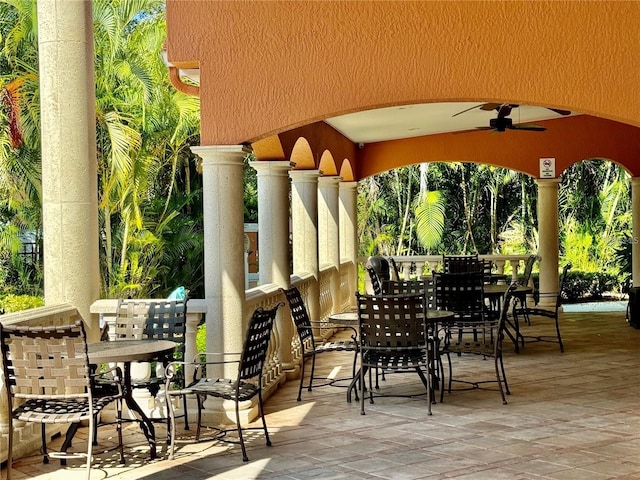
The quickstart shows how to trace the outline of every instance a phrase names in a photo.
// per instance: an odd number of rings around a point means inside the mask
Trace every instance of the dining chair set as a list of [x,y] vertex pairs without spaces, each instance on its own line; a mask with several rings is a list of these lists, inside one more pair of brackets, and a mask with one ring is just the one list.
[[[562,353],[564,348],[560,331],[559,318],[564,283],[570,264],[566,265],[560,274],[558,291],[550,293],[535,292],[535,299],[550,298],[555,302],[555,308],[546,308],[536,304],[532,306],[526,302],[533,291],[530,286],[533,266],[538,257],[534,254],[528,257],[523,274],[518,280],[500,288],[496,285],[486,286],[495,283],[496,275],[491,272],[491,266],[474,255],[453,256],[443,255],[443,271],[411,281],[392,280],[401,276],[391,273],[385,277],[379,277],[378,272],[387,270],[384,266],[385,257],[377,257],[365,267],[370,278],[374,296],[386,297],[416,291],[424,291],[426,308],[453,312],[453,317],[449,321],[440,320],[437,332],[427,321],[425,331],[425,344],[433,345],[430,354],[437,360],[429,363],[434,376],[430,384],[440,385],[440,399],[442,403],[445,390],[482,388],[489,382],[497,384],[503,404],[507,404],[506,395],[510,394],[504,366],[503,353],[503,342],[505,334],[510,335],[517,345],[518,340],[553,342],[558,344]],[[457,379],[453,371],[452,357],[472,354],[480,358],[492,357],[494,361],[495,379],[477,381]],[[520,317],[528,325],[541,323],[546,319],[552,319],[556,332],[556,336],[524,335],[519,332]],[[515,337],[508,328],[515,326]],[[485,289],[492,292],[491,296],[485,296]],[[366,350],[366,345],[361,343],[361,348]],[[448,371],[445,376],[445,365]]]
[[[97,429],[104,424],[100,415],[108,405],[115,404],[115,420],[121,463],[125,463],[122,435],[122,407],[125,400],[132,401],[132,388],[145,388],[154,396],[163,388],[168,415],[157,420],[167,423],[167,440],[170,460],[175,455],[177,404],[181,402],[186,431],[190,429],[187,414],[187,397],[195,397],[197,408],[195,441],[215,439],[240,444],[244,461],[248,461],[243,432],[252,427],[242,426],[240,419],[240,403],[256,399],[266,443],[271,445],[263,410],[262,387],[262,373],[277,312],[282,303],[266,309],[260,307],[254,311],[248,325],[242,351],[238,353],[201,353],[194,359],[184,359],[184,350],[187,298],[181,300],[131,299],[119,300],[115,322],[103,331],[102,338],[114,342],[171,341],[173,354],[154,358],[149,378],[124,381],[121,366],[91,365],[84,323],[81,319],[72,325],[52,326],[0,325],[0,339],[5,387],[10,415],[8,443],[7,480],[10,480],[15,429],[14,421],[33,422],[41,425],[43,462],[48,463],[50,458],[60,459],[64,464],[68,458],[86,458],[86,478],[90,479],[92,455],[97,438]],[[60,452],[48,452],[47,445],[46,424],[70,423],[69,432],[75,432],[80,422],[88,422],[89,432],[86,452],[68,452],[65,447],[71,443],[69,436]],[[213,435],[202,438],[204,404],[208,396],[235,402],[236,424],[233,428],[205,427],[213,430]],[[226,365],[237,365],[237,374],[229,378],[218,377]],[[145,419],[137,418],[146,435]],[[237,440],[226,434],[231,430],[237,433]],[[192,378],[186,378],[185,371],[194,371]]]

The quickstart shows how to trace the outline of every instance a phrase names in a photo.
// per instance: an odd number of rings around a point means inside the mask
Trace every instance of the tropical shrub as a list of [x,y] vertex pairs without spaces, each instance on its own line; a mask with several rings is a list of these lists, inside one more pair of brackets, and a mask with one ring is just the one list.
[[17,295],[9,294],[0,300],[0,308],[6,313],[10,313],[29,309],[44,306],[44,300],[40,297],[28,295]]

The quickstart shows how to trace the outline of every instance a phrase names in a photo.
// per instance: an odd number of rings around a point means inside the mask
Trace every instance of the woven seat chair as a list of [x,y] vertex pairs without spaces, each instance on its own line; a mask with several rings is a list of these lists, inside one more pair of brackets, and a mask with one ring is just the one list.
[[[301,401],[301,396],[305,375],[305,364],[307,359],[311,358],[311,368],[307,390],[312,392],[314,380],[322,379],[315,376],[316,355],[328,352],[354,352],[352,372],[352,377],[355,376],[358,347],[356,341],[358,332],[352,327],[335,325],[310,319],[301,294],[297,287],[292,285],[287,289],[280,289],[287,301],[290,309],[291,316],[296,328],[301,349],[301,368],[300,381],[297,401]],[[322,327],[341,330],[352,330],[351,340],[346,340],[317,342],[313,333]],[[325,378],[325,383],[314,385],[318,387],[328,385],[333,382],[327,382]],[[356,400],[358,394],[356,389]]]
[[[448,323],[438,339],[439,347],[442,353],[442,347],[452,342],[452,337],[457,335],[457,342],[461,344],[465,335],[471,334],[475,341],[485,322],[487,314],[484,297],[484,284],[482,272],[468,273],[441,273],[433,272],[434,289],[437,309],[454,312],[454,320]],[[441,400],[443,402],[444,386],[441,390]],[[444,378],[443,370],[440,375]],[[451,370],[448,377],[451,378]]]
[[[117,430],[121,463],[124,463],[121,423],[122,401],[123,397],[121,385],[117,381],[107,395],[94,394],[94,376],[90,372],[85,330],[82,322],[78,321],[74,325],[37,327],[0,324],[0,337],[5,384],[8,400],[9,421],[8,434],[7,480],[11,479],[11,473],[14,436],[14,421],[41,423],[43,461],[48,464],[49,458],[58,458],[64,461],[69,458],[86,458],[86,478],[90,479],[93,441],[98,414],[109,404],[115,402],[117,413]],[[46,424],[75,423],[88,422],[89,430],[86,453],[66,452],[48,452],[46,442]],[[117,367],[112,370],[117,378],[123,378]]]
[[[284,304],[279,303],[270,309],[257,308],[252,315],[247,328],[242,353],[201,353],[193,363],[178,362],[169,362],[165,374],[167,381],[166,388],[169,397],[196,394],[198,410],[195,442],[200,441],[202,426],[202,413],[205,399],[209,396],[235,402],[236,428],[226,430],[212,427],[207,427],[216,431],[216,439],[232,443],[240,443],[244,462],[249,461],[244,441],[243,430],[260,429],[260,427],[242,427],[240,420],[240,403],[250,401],[257,396],[259,414],[261,418],[267,446],[272,446],[264,416],[262,393],[262,373],[268,350],[277,309]],[[172,378],[187,365],[195,367],[192,381],[184,389],[172,390]],[[225,364],[238,363],[238,372],[236,378],[218,378],[210,376],[213,368],[223,368]],[[173,403],[169,402],[170,433],[171,431],[169,459],[174,459],[175,443],[175,416]],[[239,437],[238,441],[230,440],[226,434],[235,430]]]
[[[440,350],[440,356],[446,356],[449,368],[448,392],[452,392],[452,381],[467,383],[472,388],[477,388],[486,383],[497,383],[501,396],[503,404],[507,404],[505,394],[510,394],[503,361],[503,350],[502,346],[505,335],[505,324],[515,288],[518,283],[512,283],[507,289],[501,303],[501,310],[497,318],[493,316],[483,316],[481,320],[476,321],[472,320],[473,316],[469,316],[467,320],[462,320],[464,324],[463,333],[454,340],[454,335],[446,334],[443,338]],[[496,380],[471,381],[453,380],[451,354],[461,355],[466,354],[473,354],[483,359],[493,356]],[[448,288],[446,275],[437,281],[436,295]],[[441,393],[445,392],[443,387]]]
[[[365,392],[365,377],[368,372],[369,379],[369,401],[373,404],[372,370],[415,371],[425,387],[427,394],[428,413],[431,414],[433,351],[429,352],[432,344],[429,332],[425,295],[421,293],[401,295],[363,295],[356,292],[360,333],[360,357],[361,361],[360,378],[360,389]],[[363,394],[360,401],[362,415],[365,415],[365,395]]]
[[546,335],[524,335],[526,342],[543,342],[558,343],[561,352],[564,352],[564,346],[561,335],[559,323],[559,314],[562,303],[563,290],[568,270],[573,266],[570,262],[563,267],[561,275],[559,277],[558,292],[538,292],[538,304],[541,300],[548,299],[553,299],[556,307],[548,309],[540,307],[530,307],[526,309],[526,318],[532,323],[534,323],[531,317],[540,317],[554,320],[556,332],[556,336]]
[[[166,358],[152,364],[151,374],[148,379],[136,379],[132,384],[133,388],[146,389],[155,397],[159,390],[165,383],[164,371],[168,362],[173,360],[184,361],[187,306],[188,298],[183,300],[153,299],[119,299],[117,307],[113,333],[109,335],[114,341],[125,340],[141,340],[148,339],[173,341],[178,345],[172,357]],[[183,402],[185,429],[189,430],[187,403],[187,399],[183,396]],[[184,388],[184,379],[181,371],[173,377],[173,381],[178,383],[177,388]]]

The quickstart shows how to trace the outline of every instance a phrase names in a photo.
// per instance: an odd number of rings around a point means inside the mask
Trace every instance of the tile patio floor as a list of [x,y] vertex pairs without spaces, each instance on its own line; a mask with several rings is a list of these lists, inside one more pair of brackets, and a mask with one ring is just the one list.
[[[254,479],[286,480],[319,479],[526,479],[569,480],[640,479],[640,331],[628,327],[621,312],[564,314],[561,321],[566,348],[562,355],[556,344],[530,343],[517,355],[507,343],[505,361],[511,392],[508,405],[502,406],[498,391],[478,390],[445,393],[444,403],[433,404],[433,416],[427,416],[424,395],[411,398],[379,398],[374,405],[365,404],[366,416],[360,416],[358,403],[346,404],[344,388],[326,387],[303,393],[303,402],[296,402],[296,383],[289,382],[267,401],[267,420],[274,446],[265,447],[262,435],[251,436],[248,443],[249,462],[243,464],[239,446],[209,442],[179,446],[174,462],[165,460],[164,427],[158,427],[159,460],[149,463],[143,460],[148,451],[135,424],[126,426],[126,466],[119,466],[115,452],[96,455],[91,479]],[[64,479],[85,478],[82,466],[61,468],[56,461],[44,466],[37,456],[15,461],[14,479]],[[454,372],[463,377],[493,378],[493,362],[464,357],[455,359]],[[382,384],[384,389],[421,391],[416,374],[393,374]],[[336,355],[324,355],[320,368],[328,373],[335,364]],[[350,356],[341,354],[337,362],[348,372]],[[522,327],[525,334],[542,330],[534,318],[534,325]],[[112,433],[105,428],[100,431],[100,443],[108,443],[106,436]]]

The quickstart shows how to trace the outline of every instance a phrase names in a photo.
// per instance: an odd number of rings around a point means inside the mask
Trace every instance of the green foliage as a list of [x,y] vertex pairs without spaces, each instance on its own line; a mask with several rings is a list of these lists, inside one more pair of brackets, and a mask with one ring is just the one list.
[[572,269],[567,274],[564,284],[563,290],[566,301],[575,301],[582,298],[601,299],[604,293],[619,289],[619,284],[615,275],[599,272],[590,272],[580,271]]
[[196,342],[196,348],[197,352],[202,353],[207,351],[206,346],[206,324],[203,323],[197,327]]
[[428,252],[432,249],[436,248],[441,242],[444,231],[445,219],[445,205],[439,191],[430,191],[425,193],[423,197],[419,202],[415,209],[416,227],[416,233],[419,244],[423,246]]
[[9,294],[0,299],[0,308],[6,313],[16,312],[38,307],[44,306],[44,300],[40,297],[25,295],[17,295]]

